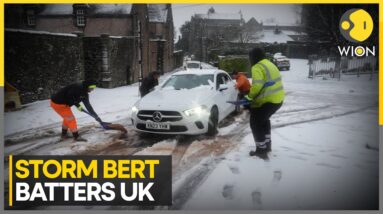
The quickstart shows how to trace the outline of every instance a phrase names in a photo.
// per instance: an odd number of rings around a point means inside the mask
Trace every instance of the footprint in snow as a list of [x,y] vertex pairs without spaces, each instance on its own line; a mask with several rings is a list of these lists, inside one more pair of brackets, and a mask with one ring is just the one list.
[[275,182],[279,182],[281,180],[282,176],[282,171],[280,170],[276,170],[275,172],[274,170],[273,181]]
[[252,196],[252,200],[254,208],[257,209],[262,209],[262,203],[261,196],[262,196],[260,191],[256,190],[257,191],[253,191],[251,195]]
[[229,166],[230,171],[234,174],[240,174],[239,169],[238,167],[234,166]]
[[53,130],[50,130],[46,131],[46,134],[54,134],[54,131]]
[[318,163],[315,165],[320,166],[321,166],[329,168],[338,169],[342,167],[339,166],[326,163]]
[[232,185],[226,184],[223,188],[222,192],[222,196],[226,199],[230,200],[234,198],[233,192],[234,188],[234,186]]

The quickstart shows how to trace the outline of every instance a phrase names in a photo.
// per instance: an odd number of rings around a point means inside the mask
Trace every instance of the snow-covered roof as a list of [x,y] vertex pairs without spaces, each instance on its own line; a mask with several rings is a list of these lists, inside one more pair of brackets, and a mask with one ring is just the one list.
[[[88,4],[89,8],[89,12],[93,14],[131,14],[132,4]],[[44,10],[39,14],[44,15],[69,15],[73,14],[73,4],[47,4],[44,6]]]
[[295,31],[291,30],[282,30],[283,33],[287,35],[308,35],[306,33],[302,32]]
[[167,5],[165,4],[149,4],[148,7],[149,21],[152,22],[166,22],[167,18],[167,12],[168,14]]
[[45,5],[44,6],[44,10],[39,14],[44,15],[69,15],[73,14],[73,4],[47,4]]
[[209,13],[207,14],[195,14],[195,17],[198,18],[204,19],[221,20],[241,20],[241,14],[239,13]]
[[64,33],[55,33],[44,31],[29,30],[19,29],[5,28],[5,31],[8,32],[16,32],[27,33],[34,34],[47,35],[64,36],[73,37],[77,37],[77,35],[76,34]]
[[263,20],[263,25],[266,26],[301,26],[301,24],[299,23],[285,22],[277,21],[273,21]]
[[94,9],[93,13],[98,14],[131,14],[132,4],[94,4],[89,6],[92,7],[94,6],[95,10]]
[[264,30],[263,33],[263,37],[260,38],[253,42],[270,43],[286,43],[289,41],[294,41],[291,37],[285,34],[284,31],[282,31],[278,34],[275,34],[273,30]]

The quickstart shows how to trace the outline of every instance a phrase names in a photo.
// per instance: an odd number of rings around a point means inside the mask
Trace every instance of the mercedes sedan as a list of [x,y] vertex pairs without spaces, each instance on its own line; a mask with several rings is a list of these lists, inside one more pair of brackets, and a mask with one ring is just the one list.
[[218,123],[236,109],[234,105],[227,103],[230,100],[236,100],[238,96],[238,92],[235,88],[235,84],[229,75],[224,71],[216,69],[194,70],[176,72],[172,75],[161,85],[141,99],[132,107],[132,123],[136,131],[141,132],[164,134],[175,134],[196,135],[206,133],[213,136],[217,131]]

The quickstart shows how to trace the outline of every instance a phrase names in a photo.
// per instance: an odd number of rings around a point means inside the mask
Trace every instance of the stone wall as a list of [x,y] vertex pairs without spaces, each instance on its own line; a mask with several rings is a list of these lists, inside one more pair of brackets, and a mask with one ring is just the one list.
[[137,60],[134,60],[134,51],[132,51],[135,43],[133,39],[125,38],[111,38],[109,42],[109,71],[111,74],[111,78],[112,82],[109,85],[109,87],[116,87],[126,85],[135,82],[133,78],[133,72],[138,72],[133,68],[138,66],[134,65],[137,64]]
[[[117,87],[133,83],[138,81],[139,73],[139,48],[137,38],[120,36],[118,37],[104,34],[98,37],[84,37],[82,33],[72,34],[64,34],[35,31],[17,30],[7,29],[5,35],[5,80],[20,90],[21,94],[21,99],[23,104],[39,100],[47,99],[55,92],[66,85],[86,79],[96,81],[98,87],[109,88]],[[149,64],[153,59],[147,55],[149,45],[148,41],[143,43],[143,77],[147,76]],[[173,68],[173,53],[171,57],[167,57],[167,69]],[[169,48],[165,51],[169,52]]]
[[82,51],[82,39],[73,34],[50,34],[34,33],[27,31],[15,31],[5,30],[5,80],[20,90],[20,94],[22,103],[28,103],[34,101],[48,98],[56,91],[62,87],[80,80],[84,78],[84,73]]
[[104,33],[101,37],[83,37],[84,45],[84,62],[85,78],[96,81],[100,87],[107,88],[112,88],[129,84],[135,81],[133,74],[135,71],[134,67],[138,67],[133,63],[137,63],[134,59],[134,38],[118,37],[110,37]]
[[119,37],[109,37],[107,34],[100,37],[85,37],[81,34],[60,34],[24,31],[22,30],[7,30],[5,34],[5,80],[20,90],[21,100],[23,104],[39,100],[48,99],[51,95],[64,86],[86,79],[96,81],[99,87],[112,88],[129,84],[137,81],[133,73],[137,73],[138,63],[135,59],[135,40],[131,38]]

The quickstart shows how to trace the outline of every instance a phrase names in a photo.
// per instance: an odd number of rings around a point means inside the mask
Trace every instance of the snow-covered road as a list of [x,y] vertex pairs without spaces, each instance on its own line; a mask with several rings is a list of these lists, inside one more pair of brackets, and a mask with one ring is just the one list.
[[[291,59],[291,70],[282,72],[283,80],[287,95],[283,106],[272,118],[272,130],[273,150],[267,160],[247,156],[254,144],[248,122],[248,111],[236,116],[232,115],[220,125],[219,134],[214,139],[203,136],[190,137],[180,136],[151,136],[143,138],[133,131],[129,132],[127,137],[121,137],[117,131],[105,131],[89,118],[76,112],[82,132],[89,142],[74,144],[70,142],[57,143],[60,126],[60,119],[50,108],[47,101],[41,101],[30,104],[20,111],[5,113],[6,135],[5,154],[36,154],[41,155],[98,154],[141,155],[160,154],[173,155],[173,205],[170,209],[319,209],[374,209],[378,203],[378,151],[379,147],[378,114],[378,77],[363,76],[342,76],[341,80],[308,79],[308,69],[307,60]],[[137,85],[133,85],[114,89],[96,89],[91,96],[91,102],[103,120],[117,122],[129,127],[129,109],[139,97]],[[120,209],[132,209],[126,207]]]

